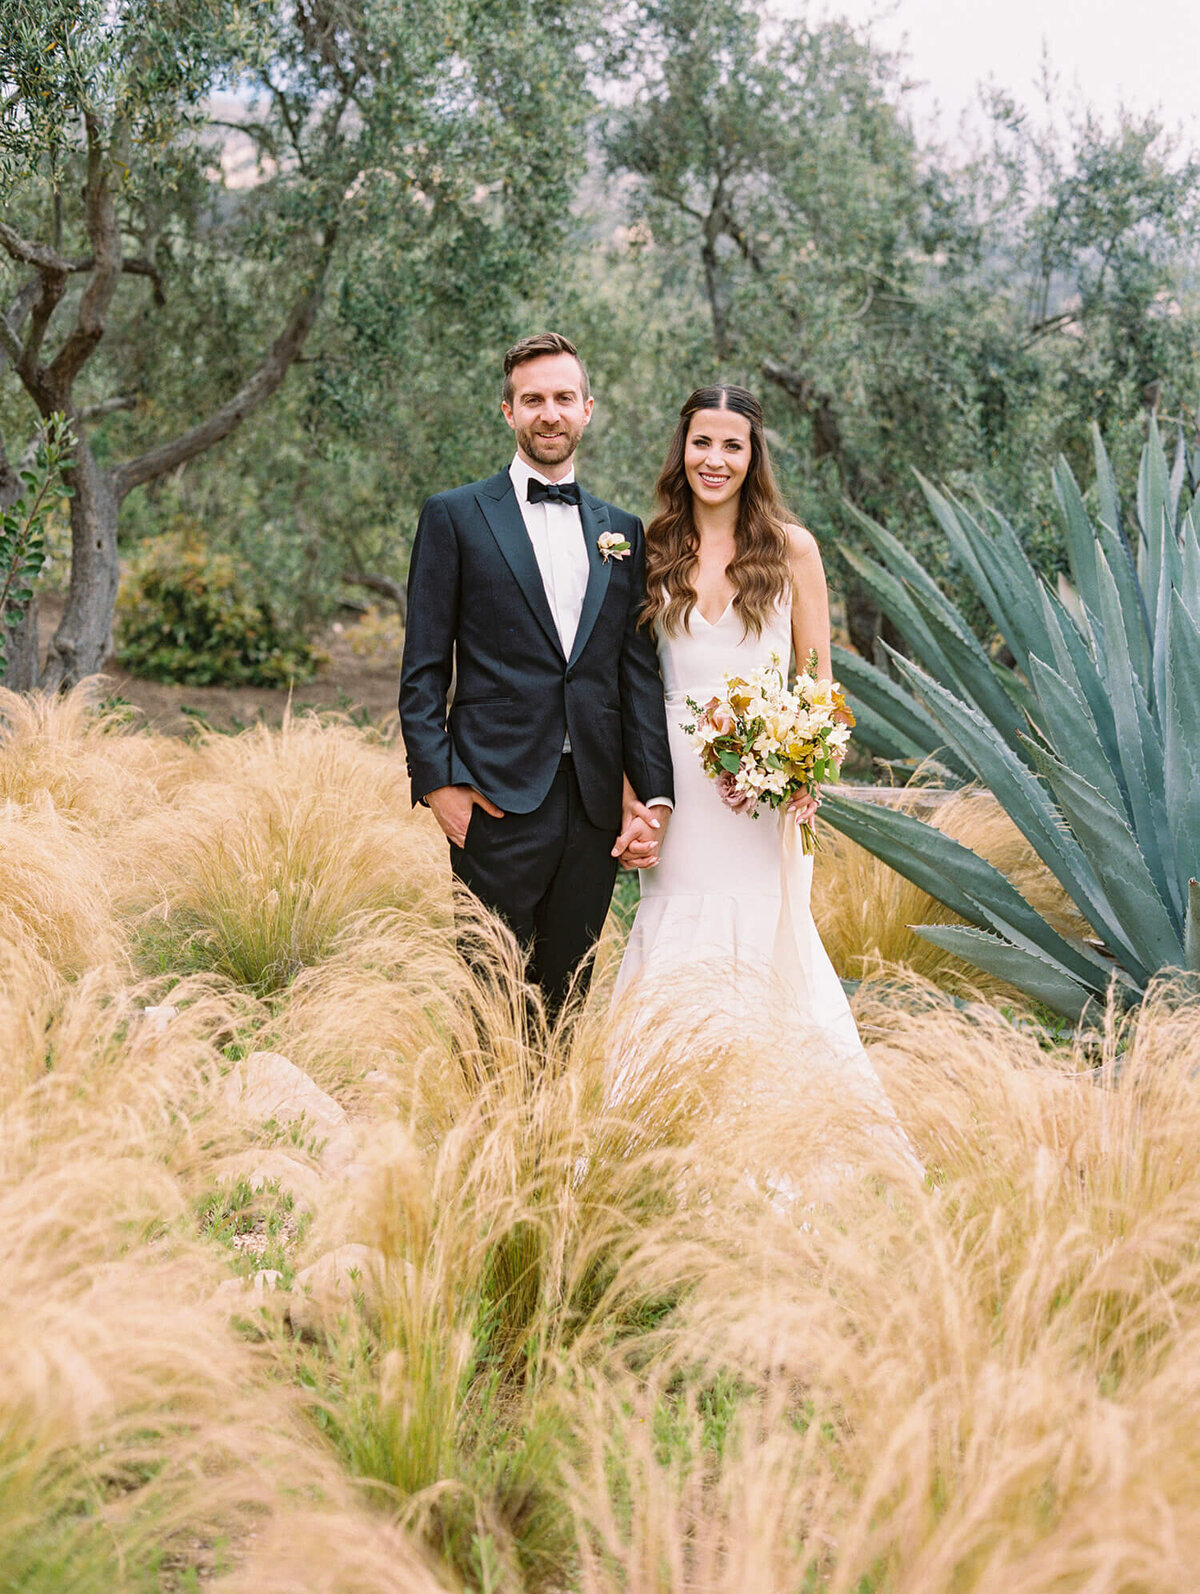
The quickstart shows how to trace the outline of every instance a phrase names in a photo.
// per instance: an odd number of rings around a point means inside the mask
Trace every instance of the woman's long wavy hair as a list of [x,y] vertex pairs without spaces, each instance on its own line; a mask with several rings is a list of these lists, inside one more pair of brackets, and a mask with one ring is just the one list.
[[684,466],[686,441],[692,416],[700,410],[728,410],[745,417],[750,424],[750,461],[739,499],[734,558],[726,570],[734,586],[733,606],[747,631],[758,637],[772,608],[787,590],[789,577],[787,525],[792,518],[779,495],[770,462],[760,404],[746,388],[722,385],[699,388],[687,398],[656,485],[659,508],[646,530],[646,599],[641,621],[671,634],[690,627],[690,615],[698,600],[693,578],[697,567],[699,540],[693,517],[693,497]]

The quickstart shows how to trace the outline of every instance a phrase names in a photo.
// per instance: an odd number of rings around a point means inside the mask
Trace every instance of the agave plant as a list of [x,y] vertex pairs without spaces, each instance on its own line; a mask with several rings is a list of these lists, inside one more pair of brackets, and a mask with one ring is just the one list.
[[847,651],[836,649],[835,669],[854,701],[861,739],[883,758],[934,760],[951,781],[979,781],[993,792],[1095,932],[1085,940],[1062,933],[1036,912],[994,866],[909,813],[871,807],[840,794],[827,796],[821,814],[967,921],[962,925],[916,927],[921,935],[1074,1019],[1116,982],[1120,995],[1135,1001],[1157,973],[1172,968],[1200,969],[1200,506],[1186,449],[1181,439],[1172,468],[1153,424],[1138,476],[1136,550],[1125,535],[1114,473],[1098,432],[1094,432],[1099,514],[1094,521],[1065,459],[1053,471],[1073,586],[1056,592],[1033,570],[1009,521],[994,509],[965,503],[921,481],[932,511],[1015,664],[998,665],[932,578],[883,526],[860,516],[875,558],[848,555],[857,573],[905,638],[913,659],[891,652],[898,680]]

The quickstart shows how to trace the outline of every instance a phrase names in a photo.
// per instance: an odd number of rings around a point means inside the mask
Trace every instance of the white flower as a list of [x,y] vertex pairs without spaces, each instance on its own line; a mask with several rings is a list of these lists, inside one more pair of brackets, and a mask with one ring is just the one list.
[[617,561],[625,558],[631,551],[631,544],[615,532],[608,531],[601,534],[597,540],[597,546],[605,563],[611,557]]

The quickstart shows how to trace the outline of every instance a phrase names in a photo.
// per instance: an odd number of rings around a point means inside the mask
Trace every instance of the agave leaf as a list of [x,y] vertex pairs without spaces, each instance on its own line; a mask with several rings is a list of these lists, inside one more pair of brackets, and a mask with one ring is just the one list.
[[1188,909],[1185,940],[1185,966],[1192,973],[1200,972],[1200,881],[1193,878],[1188,881]]
[[1047,626],[1059,672],[1067,682],[1078,690],[1086,702],[1110,763],[1119,772],[1120,756],[1110,698],[1087,642],[1073,618],[1054,594],[1044,588],[1044,600],[1047,616]]
[[1026,554],[1016,530],[1008,519],[996,510],[981,505],[980,531],[984,541],[980,558],[994,562],[993,581],[999,583],[1006,620],[1002,628],[1005,639],[1020,660],[1027,662],[1030,654],[1046,649],[1045,622],[1041,599],[1042,583]]
[[1142,535],[1139,544],[1137,570],[1150,612],[1156,611],[1160,583],[1163,573],[1163,546],[1168,527],[1170,482],[1166,458],[1155,418],[1150,416],[1147,444],[1143,450],[1140,463],[1137,494],[1138,516]]
[[1036,656],[1031,659],[1031,678],[1038,705],[1038,713],[1033,717],[1035,726],[1052,750],[1064,761],[1068,761],[1118,810],[1125,809],[1125,797],[1112,762],[1098,732],[1093,718],[1077,687]]
[[1023,715],[999,681],[995,667],[975,636],[962,622],[954,610],[950,608],[948,617],[940,610],[926,604],[924,594],[913,592],[913,597],[937,643],[951,664],[954,678],[960,687],[960,694],[983,712],[1012,748],[1019,749],[1018,734],[1024,727]]
[[1001,871],[964,845],[904,811],[878,808],[834,793],[826,793],[821,812],[837,829],[884,860],[887,864],[964,919],[983,929],[998,929],[1019,945],[1038,951],[1069,969],[1075,978],[1101,992],[1107,984],[1108,966],[1080,942],[1068,940],[1031,906]]
[[1125,793],[1128,819],[1137,835],[1159,895],[1167,903],[1177,930],[1182,924],[1183,902],[1171,864],[1171,842],[1163,791],[1163,749],[1140,685],[1134,676],[1126,645],[1127,634],[1117,591],[1106,559],[1100,558],[1098,574],[1110,690]]
[[978,711],[954,696],[908,661],[895,656],[900,670],[942,726],[949,744],[992,792],[1066,890],[1082,914],[1108,944],[1136,957],[1108,901],[1092,863],[1065,825],[1047,790]]
[[1094,606],[1097,600],[1095,572],[1095,555],[1096,535],[1075,477],[1065,457],[1061,455],[1051,475],[1063,519],[1067,555],[1073,581],[1083,602]]
[[847,507],[861,528],[882,562],[898,579],[925,593],[930,600],[946,602],[940,588],[925,569],[892,533],[853,504],[848,503]]
[[953,671],[912,599],[910,593],[892,573],[881,565],[849,548],[842,548],[842,557],[855,573],[873,599],[898,628],[914,651],[933,672],[952,679]]
[[1016,946],[1001,937],[970,926],[914,925],[912,929],[924,939],[1016,987],[1054,1011],[1078,1022],[1100,993],[1081,985],[1060,965],[1040,953]]
[[1173,836],[1175,861],[1181,881],[1200,876],[1200,629],[1176,593],[1169,610],[1167,679],[1163,716],[1165,732],[1164,767],[1165,799]]
[[[961,565],[967,570],[991,617],[1012,650],[1021,669],[1026,671],[1031,650],[1046,652],[1045,624],[1039,580],[1026,556],[1014,528],[1003,516],[985,508],[983,521],[977,518],[959,500],[941,494],[917,471],[918,480]],[[1003,672],[1011,680],[1012,671]]]
[[[1097,873],[1120,936],[1108,944],[1128,958],[1139,981],[1145,983],[1158,968],[1181,965],[1183,951],[1180,933],[1153,879],[1140,846],[1124,815],[1107,803],[1100,793],[1050,752],[1031,744],[1035,761],[1050,782],[1067,821]],[[1108,941],[1108,932],[1096,925]]]
[[1197,535],[1196,521],[1198,506],[1194,504],[1183,518],[1181,529],[1181,574],[1179,588],[1181,598],[1195,620],[1200,620],[1200,539]]
[[[1134,670],[1147,696],[1151,694],[1153,681],[1151,611],[1147,606],[1155,601],[1144,592],[1124,543],[1109,525],[1100,521],[1097,530],[1097,586],[1101,582],[1100,565],[1106,563],[1119,592],[1127,650]],[[1103,663],[1106,656],[1106,646],[1097,633],[1096,644],[1098,662]],[[1093,617],[1100,612],[1098,605],[1088,605],[1089,614]]]
[[1177,424],[1175,457],[1170,474],[1168,489],[1168,501],[1170,526],[1173,531],[1179,525],[1179,506],[1186,473],[1187,457],[1187,449],[1181,425]]
[[891,763],[918,763],[931,756],[931,751],[924,749],[901,734],[892,719],[879,713],[858,695],[853,695],[851,703],[856,719],[854,738],[857,743],[869,750],[873,756]]
[[[1007,618],[1001,594],[1002,589],[993,578],[993,570],[984,559],[983,536],[971,517],[954,501],[945,496],[917,470],[917,480],[933,512],[946,534],[956,559],[967,573],[995,624],[1007,637]],[[973,538],[960,522],[960,516],[976,532]]]
[[1098,426],[1093,422],[1091,427],[1096,475],[1097,492],[1100,503],[1100,518],[1116,531],[1118,536],[1128,549],[1116,478]]
[[[893,681],[887,674],[856,654],[835,645],[832,651],[835,674],[851,697],[859,723],[855,733],[885,757],[920,758],[936,755],[945,763],[952,764],[964,780],[969,778],[969,771],[945,748],[943,735],[937,724],[911,693]],[[887,750],[880,739],[881,734],[895,750]],[[873,730],[866,728],[870,720]]]

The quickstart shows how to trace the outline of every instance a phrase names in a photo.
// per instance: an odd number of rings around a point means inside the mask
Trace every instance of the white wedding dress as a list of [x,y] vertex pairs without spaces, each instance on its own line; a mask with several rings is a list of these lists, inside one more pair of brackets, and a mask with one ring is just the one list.
[[[791,654],[790,602],[783,598],[757,637],[745,630],[731,603],[715,624],[692,609],[690,630],[657,639],[675,780],[675,808],[657,867],[641,872],[641,898],[617,978],[613,1002],[637,1003],[639,991],[652,998],[656,989],[682,989],[690,971],[708,973],[695,982],[726,1018],[762,1017],[763,995],[769,984],[776,1006],[770,1022],[774,1033],[788,1036],[788,1068],[803,1071],[809,1085],[815,1069],[824,1082],[875,1115],[912,1169],[919,1167],[862,1044],[841,982],[820,940],[810,908],[814,858],[803,853],[796,825],[786,813],[765,809],[757,819],[725,807],[682,726],[695,721],[685,699],[702,703],[722,691],[725,674],[745,675],[777,656],[785,669]],[[619,1067],[611,1094],[623,1094]]]

